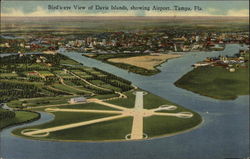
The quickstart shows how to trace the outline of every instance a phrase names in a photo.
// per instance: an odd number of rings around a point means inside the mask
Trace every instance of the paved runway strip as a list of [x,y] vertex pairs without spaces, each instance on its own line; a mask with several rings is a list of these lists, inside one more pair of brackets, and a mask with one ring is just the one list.
[[[133,121],[132,125],[131,134],[126,135],[126,139],[136,140],[141,139],[143,139],[143,118],[145,117],[157,115],[155,116],[171,116],[181,118],[190,118],[194,115],[190,112],[179,112],[175,113],[157,112],[159,110],[169,110],[169,111],[177,109],[177,106],[171,105],[163,105],[153,109],[144,109],[143,106],[143,96],[147,94],[146,93],[142,91],[136,91],[135,94],[136,95],[134,108],[127,108],[117,105],[108,103],[98,99],[93,98],[87,100],[88,103],[92,103],[91,102],[103,105],[109,107],[117,109],[118,110],[105,110],[73,109],[69,109],[49,108],[45,109],[45,111],[56,112],[67,112],[90,113],[94,113],[117,114],[121,114],[115,116],[107,117],[86,121],[75,123],[58,126],[43,129],[39,130],[27,131],[23,131],[22,135],[37,137],[43,137],[48,136],[50,132],[58,131],[92,124],[98,123],[106,121],[114,120],[122,118],[131,116],[133,117]],[[42,107],[49,107],[60,106],[58,105],[49,105],[45,106]],[[127,136],[131,136],[128,139]],[[63,105],[62,103],[61,106]],[[42,134],[44,135],[39,135]]]
[[37,130],[29,132],[22,133],[24,134],[22,135],[30,136],[38,134],[46,133],[62,130],[72,128],[78,127],[82,126],[87,125],[98,123],[106,121],[113,120],[126,117],[128,115],[119,115],[115,116],[109,117],[104,118],[96,119],[88,121],[81,122],[70,124],[59,126],[54,127],[45,129]]

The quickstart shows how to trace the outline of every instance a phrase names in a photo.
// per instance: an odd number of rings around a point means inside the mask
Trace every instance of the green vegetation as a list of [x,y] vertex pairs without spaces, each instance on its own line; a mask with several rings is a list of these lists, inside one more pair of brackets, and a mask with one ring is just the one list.
[[[95,96],[95,98],[105,99],[118,96],[114,91],[126,91],[132,89],[131,83],[130,82],[100,70],[83,66],[77,62],[59,54],[51,55],[44,54],[42,55],[29,55],[23,56],[13,55],[5,57],[0,57],[0,103],[5,102],[11,107],[17,110],[24,110],[27,108],[32,108],[37,106],[41,106],[61,104],[68,104],[69,98],[80,96]],[[38,113],[23,111],[16,111],[14,112],[1,109],[1,128],[38,119],[40,117]],[[90,104],[89,108],[87,103],[85,108],[92,109],[109,109],[96,104]],[[35,110],[40,111],[45,110],[40,108]],[[71,105],[72,109],[78,105]],[[74,76],[72,73],[76,73],[78,77]],[[36,61],[40,58],[39,62]]]
[[117,109],[109,107],[104,106],[96,103],[87,103],[85,104],[80,104],[70,105],[64,106],[60,106],[61,109],[83,109],[98,110],[117,110]]
[[[45,111],[49,108],[62,109],[112,111],[121,111],[111,107],[92,102],[90,99],[85,103],[68,104],[68,101],[72,98],[82,96],[89,98],[104,99],[104,102],[114,104],[127,108],[134,108],[135,99],[134,90],[130,81],[96,68],[89,68],[69,59],[65,56],[59,54],[51,55],[43,54],[45,55],[33,55],[0,57],[0,73],[4,75],[0,77],[0,88],[1,102],[6,102],[10,108],[14,108],[15,112],[10,112],[2,111],[1,127],[5,127],[12,124],[16,124],[26,122],[37,119],[41,116],[37,113],[19,110]],[[114,120],[82,126],[51,132],[45,138],[31,137],[24,136],[21,131],[25,129],[41,129],[92,120],[115,116],[116,114],[89,112],[63,112],[51,110],[51,113],[55,115],[54,121],[26,128],[17,129],[12,132],[16,135],[34,139],[57,140],[71,140],[80,141],[93,140],[97,141],[102,140],[124,140],[126,135],[130,134],[132,129],[133,117],[130,115]],[[163,124],[159,129],[159,134],[153,132],[150,127],[154,128],[151,121],[162,122],[167,123],[168,116],[164,121],[159,117],[144,117],[145,121],[144,131],[150,138],[160,135],[167,135],[173,132],[178,132],[192,128],[201,122],[201,117],[197,114],[193,112],[194,116],[185,120],[181,119],[176,120],[169,118],[170,122],[175,122],[178,126],[174,127],[170,124]],[[174,104],[150,93],[144,96],[144,109],[150,109],[157,108],[164,104]],[[168,113],[177,113],[183,111],[192,112],[177,105],[177,109]],[[91,99],[94,101],[97,99]]]
[[10,119],[15,117],[15,113],[11,111],[3,109],[4,108],[0,108],[0,120],[6,119]]
[[[167,104],[171,105],[172,103],[171,102],[153,94],[149,93],[143,97],[144,103],[144,108],[148,109],[157,108],[162,105]],[[107,101],[108,103],[120,105],[127,108],[132,108],[134,107],[135,97],[135,96],[132,91],[128,91],[130,92],[123,93],[128,97],[126,98],[121,98],[109,101]],[[177,111],[178,111],[182,110],[178,108]],[[170,112],[174,112],[176,111],[172,111]]]
[[[51,55],[44,54],[42,55],[31,55],[21,56],[15,55],[4,57],[0,57],[0,67],[1,65],[0,74],[1,72],[0,81],[1,81],[0,88],[1,88],[0,95],[0,102],[10,102],[10,106],[14,107],[16,101],[17,107],[21,108],[23,105],[30,106],[29,104],[17,102],[20,98],[28,98],[51,97],[49,96],[55,97],[65,95],[75,95],[94,96],[104,95],[115,96],[115,91],[126,91],[132,89],[130,85],[131,83],[125,80],[100,70],[83,66],[77,62],[59,54]],[[47,101],[35,103],[30,103],[35,105],[48,104],[53,104],[53,98],[52,101]],[[72,66],[66,64],[74,64]],[[45,66],[49,64],[51,66]],[[55,102],[56,105],[59,102]],[[38,63],[36,62],[40,59]]]
[[[172,113],[183,112],[191,112],[195,115],[193,117],[189,119],[185,119],[173,117],[167,117],[157,116],[145,117],[144,120],[144,133],[146,133],[151,139],[151,137],[162,136],[168,134],[174,133],[189,129],[198,125],[202,120],[201,116],[199,114],[189,110],[180,106],[178,106],[176,110],[166,111],[159,111],[162,112]],[[149,109],[158,108],[159,106],[167,104],[168,105],[177,105],[173,103],[160,97],[153,94],[148,94],[144,96],[144,108]],[[116,104],[123,106],[123,107],[132,108],[134,107],[135,95],[132,94],[132,92],[126,92],[125,94],[129,97],[126,99],[118,99],[110,101],[106,101],[109,103]]]
[[160,72],[160,70],[156,68],[153,70],[143,69],[145,68],[135,66],[128,64],[120,63],[108,62],[107,60],[107,63],[109,63],[120,68],[127,70],[130,72],[132,72],[138,74],[149,76],[154,75]]
[[[0,117],[1,115],[0,124],[0,129],[2,129],[9,126],[16,125],[24,123],[29,122],[36,120],[40,118],[40,114],[35,112],[22,111],[18,111],[12,112],[13,111],[3,110],[1,107],[0,112]],[[7,118],[6,116],[7,113]]]
[[79,63],[71,59],[63,59],[60,61],[62,65],[79,65]]
[[[107,117],[116,116],[113,114],[107,114],[103,113],[99,114],[95,113],[71,112],[52,112],[55,116],[54,120],[48,123],[43,124],[35,126],[17,129],[12,132],[16,135],[28,138],[43,140],[59,140],[82,141],[92,141],[115,140],[125,140],[125,136],[131,133],[133,121],[133,117],[129,116],[122,118],[114,120],[83,126],[51,132],[50,132],[48,136],[42,138],[38,137],[31,137],[21,134],[21,131],[25,129],[42,129],[85,121],[87,121]],[[144,117],[144,127],[143,132],[146,133],[149,138],[160,136],[168,135],[174,133],[176,133],[190,129],[198,125],[202,120],[200,116],[196,113],[177,105],[177,109],[173,110],[165,111],[169,113],[188,112],[193,112],[193,117],[183,119],[183,118],[164,116],[152,116]],[[92,110],[106,110],[119,111],[119,110],[95,103],[88,103],[84,104],[79,104],[62,106],[53,108],[65,109]],[[149,109],[157,108],[162,105],[167,104],[171,105],[174,104],[158,96],[149,93],[144,96],[144,108]],[[122,98],[106,101],[108,103],[116,104],[123,107],[129,108],[133,108],[135,103],[135,96],[132,90],[124,93],[128,98]],[[33,109],[36,110],[44,111],[45,108]]]
[[230,72],[226,69],[222,67],[216,66],[217,67],[208,66],[206,67],[200,67],[196,68],[183,76],[183,77],[174,83],[178,87],[183,88],[202,95],[212,97],[212,98],[228,100],[235,99],[240,95],[245,95],[249,94],[249,78],[248,74],[249,70],[248,68],[239,68],[234,72]]
[[64,104],[68,102],[70,99],[71,98],[75,96],[58,96],[56,97],[49,97],[35,98],[25,99],[27,98],[23,99],[13,100],[7,103],[8,106],[14,108],[21,108],[32,107],[46,105],[47,105]]
[[196,113],[194,113],[194,117],[188,120],[187,119],[179,118],[168,116],[169,117],[157,116],[152,116],[144,119],[144,131],[149,137],[162,136],[165,134],[169,134],[170,135],[174,133],[176,133],[187,130],[193,127],[197,126],[197,123],[200,123],[202,120],[200,116]]
[[[61,131],[51,132],[49,136],[44,139],[55,140],[81,140],[85,141],[92,140],[111,140],[124,138],[124,133],[126,134],[130,133],[130,130],[132,122],[132,118],[123,118],[125,119],[120,119],[112,121],[100,123],[98,123],[91,125],[69,129],[66,129]],[[62,125],[68,123],[66,122],[65,121],[65,117],[71,122],[84,121],[91,120],[103,117],[107,117],[107,115],[81,113],[77,114],[64,113],[64,116],[63,116],[56,118],[54,121],[47,124],[36,127],[28,127],[31,128],[42,128],[49,127],[55,125]],[[20,133],[22,129],[18,129],[12,132],[15,133],[13,134],[24,136],[20,134]],[[38,139],[42,139],[40,138],[35,138]]]

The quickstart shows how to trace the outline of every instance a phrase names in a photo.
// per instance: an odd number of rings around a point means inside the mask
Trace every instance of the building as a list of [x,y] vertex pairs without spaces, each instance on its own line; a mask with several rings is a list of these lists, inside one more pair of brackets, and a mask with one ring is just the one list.
[[72,104],[86,102],[87,101],[85,97],[78,97],[74,98],[71,98],[69,102],[70,103]]
[[231,68],[230,67],[229,72],[235,72],[235,68]]

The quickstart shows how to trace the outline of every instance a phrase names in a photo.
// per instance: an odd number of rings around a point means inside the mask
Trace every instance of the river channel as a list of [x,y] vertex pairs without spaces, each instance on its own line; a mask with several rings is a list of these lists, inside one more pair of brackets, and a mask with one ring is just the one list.
[[[199,113],[202,117],[204,121],[201,126],[196,129],[189,132],[169,137],[165,137],[148,140],[140,141],[112,142],[94,142],[90,143],[78,142],[56,142],[31,140],[13,136],[10,132],[17,127],[13,127],[5,129],[1,132],[1,157],[5,159],[213,159],[236,158],[249,157],[249,96],[241,96],[234,100],[222,101],[203,96],[176,87],[172,84],[185,74],[193,69],[191,65],[198,61],[202,60],[206,57],[212,57],[220,55],[232,55],[239,52],[240,46],[236,44],[226,46],[225,50],[214,52],[194,52],[186,53],[180,58],[172,59],[158,67],[162,72],[153,76],[145,76],[137,75],[102,62],[82,56],[81,54],[73,52],[63,52],[63,54],[87,66],[98,68],[129,80],[135,85],[141,88]],[[54,118],[49,114],[42,113],[40,120],[23,126],[31,125],[46,122]]]

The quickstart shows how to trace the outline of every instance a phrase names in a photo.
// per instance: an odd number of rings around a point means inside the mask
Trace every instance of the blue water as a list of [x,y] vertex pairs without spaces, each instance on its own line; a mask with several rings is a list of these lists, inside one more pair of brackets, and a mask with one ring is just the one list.
[[5,39],[12,39],[10,40],[17,39],[24,39],[24,37],[20,36],[12,36],[4,35],[0,35],[0,37],[1,37]]
[[[170,60],[158,68],[163,72],[156,75],[148,77],[137,75],[104,63],[82,56],[78,53],[62,53],[87,66],[96,67],[129,80],[137,86],[199,113],[202,117],[204,121],[200,127],[192,131],[174,136],[142,141],[95,143],[55,142],[43,141],[35,141],[11,136],[10,133],[13,128],[6,129],[1,132],[1,156],[8,159],[100,159],[211,159],[236,158],[245,157],[249,156],[249,96],[241,96],[235,100],[223,101],[205,97],[176,87],[172,84],[186,73],[192,70],[192,64],[209,56],[228,55],[232,55],[238,52],[241,47],[238,45],[228,45],[224,51],[216,52],[204,52],[186,53],[183,57]],[[38,122],[43,122],[53,118],[43,112],[42,119]]]
[[[2,53],[1,52],[0,57],[3,57],[13,55],[19,55],[19,53]],[[44,54],[40,52],[31,52],[29,53],[25,53],[25,55],[33,55],[33,54],[37,55]]]

